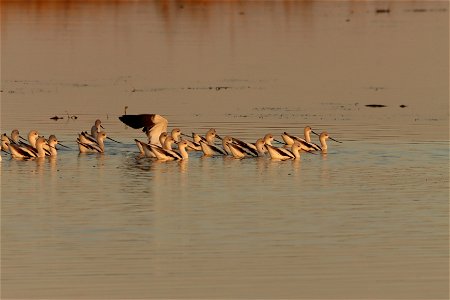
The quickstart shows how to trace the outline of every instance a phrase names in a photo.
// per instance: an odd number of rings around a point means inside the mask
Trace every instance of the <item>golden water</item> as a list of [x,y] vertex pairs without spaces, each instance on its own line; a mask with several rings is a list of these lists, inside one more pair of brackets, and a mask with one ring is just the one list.
[[[73,150],[59,152],[58,158],[32,161],[12,160],[2,152],[1,173],[1,299],[222,298],[363,299],[448,299],[449,120],[448,115],[448,2],[323,2],[305,1],[249,2],[167,1],[145,2],[1,2],[2,51],[1,70],[1,130],[6,133],[17,127],[24,136],[33,127],[45,135],[55,134]],[[169,118],[169,127],[202,133],[214,126],[220,135],[231,135],[252,141],[269,131],[277,136],[285,130],[300,135],[307,124],[317,131],[327,130],[344,144],[329,143],[328,155],[303,155],[300,162],[273,162],[267,159],[204,158],[193,152],[189,161],[160,163],[138,158],[133,138],[143,139],[142,132],[126,127],[117,119],[127,105],[129,113],[159,113]],[[125,144],[107,143],[105,155],[79,155],[76,150],[76,132],[89,129],[96,117],[102,119],[107,134]],[[385,104],[385,108],[368,108],[366,104]],[[56,122],[48,118],[56,114],[65,118]],[[67,119],[67,114],[77,114],[78,119]],[[389,13],[376,13],[377,9],[389,9]]]

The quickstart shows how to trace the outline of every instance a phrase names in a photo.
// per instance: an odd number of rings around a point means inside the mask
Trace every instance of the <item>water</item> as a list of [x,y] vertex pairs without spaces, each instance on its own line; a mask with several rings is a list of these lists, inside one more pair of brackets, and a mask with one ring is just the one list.
[[[33,127],[45,135],[54,134],[73,150],[61,150],[57,158],[31,161],[12,160],[1,154],[2,298],[99,299],[124,298],[183,298],[448,299],[448,199],[449,195],[448,68],[448,3],[440,2],[182,2],[37,2],[29,3],[2,3],[2,66],[1,121],[2,133],[18,128],[24,136]],[[275,162],[265,159],[204,158],[192,152],[189,161],[161,163],[138,157],[133,138],[143,139],[143,134],[122,124],[117,118],[127,105],[129,113],[160,113],[168,118],[170,128],[177,126],[184,132],[204,132],[214,126],[221,136],[229,134],[252,142],[269,131],[277,136],[284,131],[300,135],[307,124],[317,131],[327,130],[344,144],[329,142],[329,154],[304,154],[300,161]],[[89,129],[96,118],[101,118],[108,135],[125,144],[107,143],[105,155],[78,155],[75,140],[77,132]],[[368,108],[366,104],[385,104],[385,108]],[[49,120],[54,115],[64,116],[62,121]],[[377,9],[389,8],[390,13],[376,13]],[[66,114],[77,115],[79,119],[68,119]]]

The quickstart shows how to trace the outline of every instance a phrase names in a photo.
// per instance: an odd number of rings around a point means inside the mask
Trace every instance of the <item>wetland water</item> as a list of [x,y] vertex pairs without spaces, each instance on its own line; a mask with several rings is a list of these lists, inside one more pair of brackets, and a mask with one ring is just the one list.
[[[266,2],[198,2],[182,1],[134,2],[1,2],[2,49],[1,58],[1,132],[8,132],[17,127],[24,136],[33,127],[44,135],[54,134],[73,150],[61,150],[56,158],[30,161],[13,160],[1,153],[1,299],[222,298],[352,299],[448,299],[449,214],[448,2]],[[145,139],[141,131],[128,128],[117,119],[127,105],[129,114],[158,113],[168,118],[169,128],[178,127],[184,132],[204,132],[214,126],[220,135],[232,135],[252,142],[268,132],[278,136],[284,131],[300,135],[307,124],[317,131],[326,130],[343,144],[329,143],[328,155],[304,154],[300,161],[275,162],[265,159],[204,158],[192,152],[189,161],[161,163],[138,158],[134,138]],[[78,132],[89,129],[96,118],[101,118],[108,135],[124,144],[107,143],[105,155],[78,155],[75,140]],[[61,121],[49,120],[54,115],[65,116]],[[383,104],[387,107],[371,108],[367,104]],[[67,119],[67,113],[77,115],[79,119]]]

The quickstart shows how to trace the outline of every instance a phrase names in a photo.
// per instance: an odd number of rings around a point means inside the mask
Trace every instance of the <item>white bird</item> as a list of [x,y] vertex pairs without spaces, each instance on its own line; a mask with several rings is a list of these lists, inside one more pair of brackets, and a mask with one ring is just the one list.
[[[186,149],[189,145],[187,141],[186,140],[182,140],[182,141],[178,143],[178,147],[179,151],[177,153],[177,151],[165,149],[155,145],[148,145],[151,149],[159,161],[160,160],[164,161],[177,160],[187,160],[188,158],[188,154],[186,150]],[[168,139],[172,139],[172,137],[168,137]]]
[[86,143],[81,142],[78,138],[77,141],[79,148],[79,152],[82,153],[104,153],[104,141],[107,137],[105,132],[101,131],[97,135],[96,143],[92,144]]
[[[29,156],[34,157],[35,157],[38,155],[36,146],[36,142],[39,137],[39,135],[37,131],[35,130],[31,130],[28,135],[28,140],[29,144],[19,141],[19,145],[22,150],[28,152],[29,152]],[[10,148],[12,144],[9,144]]]
[[35,142],[35,147],[36,145],[35,151],[31,151],[26,147],[20,145],[14,144],[9,144],[9,148],[11,152],[12,157],[15,158],[20,158],[27,159],[39,157],[45,157],[46,154],[44,148],[43,148],[46,141],[43,137],[39,137]]
[[202,151],[200,143],[200,141],[202,138],[201,136],[195,133],[192,133],[192,137],[188,136],[189,135],[181,134],[184,136],[190,138],[192,138],[192,141],[188,140],[185,141],[187,141],[189,146],[187,149],[190,150],[198,151]]
[[171,137],[172,137],[174,141],[178,143],[180,141],[180,137],[182,133],[180,129],[178,128],[174,128],[171,132]]
[[[254,145],[256,149],[256,155],[253,151],[249,151],[248,149],[241,146],[232,142],[228,144],[230,151],[234,158],[241,159],[241,158],[250,157],[257,157],[264,156],[267,149],[265,146],[264,140],[262,139],[258,139]],[[254,144],[249,144],[252,145]]]
[[99,131],[100,133],[101,129],[99,128],[104,128],[101,124],[101,120],[97,119],[94,124],[91,128],[91,132],[90,134],[86,131],[81,132],[78,137],[81,143],[88,144],[96,144],[97,142],[97,136]]
[[[141,155],[144,155],[148,157],[155,157],[153,153],[150,149],[150,148],[145,146],[145,145],[149,146],[151,142],[149,139],[148,143],[145,143],[137,139],[135,139],[135,142],[138,148]],[[165,140],[167,137],[167,132],[162,132],[159,137],[159,144],[157,145],[163,145]]]
[[[201,149],[205,156],[222,155],[227,155],[227,153],[225,150],[215,146],[215,139],[216,137],[222,139],[217,134],[215,129],[213,128],[212,128],[206,133],[205,138],[201,137],[200,138],[199,142],[201,147]],[[194,132],[192,136],[195,136]]]
[[291,135],[286,132],[285,132],[281,135],[286,144],[286,145],[290,146],[296,141],[297,141],[301,144],[302,148],[302,150],[307,151],[316,151],[321,150],[320,146],[316,144],[311,142],[310,133],[312,132],[317,135],[319,135],[313,131],[312,130],[310,126],[306,126],[304,129],[304,134],[305,138],[304,139],[296,136]]
[[227,153],[225,150],[218,147],[213,144],[210,144],[204,141],[205,140],[200,140],[200,142],[201,148],[205,156],[225,155],[227,155]]
[[208,130],[205,136],[206,137],[203,137],[195,133],[192,133],[192,136],[195,143],[200,143],[201,140],[211,145],[212,145],[215,143],[215,139],[216,137],[220,139],[220,136],[218,136],[215,129],[213,128],[212,128]]
[[17,129],[13,129],[15,130],[12,130],[11,135],[9,138],[6,134],[7,133],[2,134],[1,139],[1,150],[5,152],[9,152],[9,147],[8,145],[12,143],[14,144],[18,144],[19,142],[20,135],[18,130]]
[[322,132],[319,136],[319,141],[320,139],[321,146],[318,146],[321,151],[325,153],[327,152],[327,145],[326,140],[329,139],[339,143],[343,143],[339,141],[330,137],[328,133],[326,132]]
[[100,129],[104,129],[104,128],[101,124],[101,120],[97,119],[94,124],[91,128],[91,136],[95,138],[97,138],[97,134],[102,130]]
[[272,141],[274,141],[274,138],[272,134],[270,133],[266,134],[263,138],[263,142],[264,140],[265,145],[272,145]]
[[135,140],[135,141],[139,148],[141,148],[143,152],[141,153],[148,157],[152,158],[157,157],[157,156],[153,150],[155,148],[160,148],[160,149],[172,151],[172,145],[175,141],[174,140],[171,136],[164,138],[162,137],[168,135],[164,132],[165,133],[161,133],[161,141],[163,145],[162,147],[158,145],[154,145],[145,143],[136,139]]
[[296,141],[292,146],[291,151],[287,149],[283,148],[278,148],[268,144],[266,144],[270,157],[275,160],[301,159],[300,158],[300,153],[301,145],[300,143]]
[[234,147],[235,150],[241,149],[245,155],[246,156],[250,156],[257,157],[258,155],[258,150],[256,144],[245,142],[236,138],[232,138],[232,144],[233,144],[239,147]]
[[56,156],[57,154],[57,150],[56,145],[58,144],[63,147],[67,148],[69,148],[65,146],[59,143],[59,142],[55,135],[50,135],[47,141],[47,144],[44,145],[44,149],[46,150],[46,154],[50,156]]
[[167,119],[166,119],[160,115],[156,114],[141,114],[139,115],[122,115],[119,119],[125,124],[135,129],[142,129],[146,134],[150,143],[156,145],[161,145],[159,142],[159,138],[162,132],[166,132],[168,123]]

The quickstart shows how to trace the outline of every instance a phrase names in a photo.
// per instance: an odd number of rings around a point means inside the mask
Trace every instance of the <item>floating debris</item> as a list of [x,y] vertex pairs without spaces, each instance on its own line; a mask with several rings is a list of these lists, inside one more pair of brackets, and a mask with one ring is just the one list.
[[379,13],[390,13],[390,9],[376,9],[376,13],[378,14]]
[[386,107],[386,105],[380,104],[368,104],[364,106],[368,107],[377,108],[382,107]]
[[407,107],[407,106],[403,104],[398,107],[403,108]]
[[56,121],[60,119],[64,119],[64,117],[60,117],[55,115],[55,116],[49,118]]
[[419,8],[420,9],[413,9],[412,12],[417,12],[415,13],[420,12],[418,13],[423,12],[427,12],[427,9],[423,9]]

